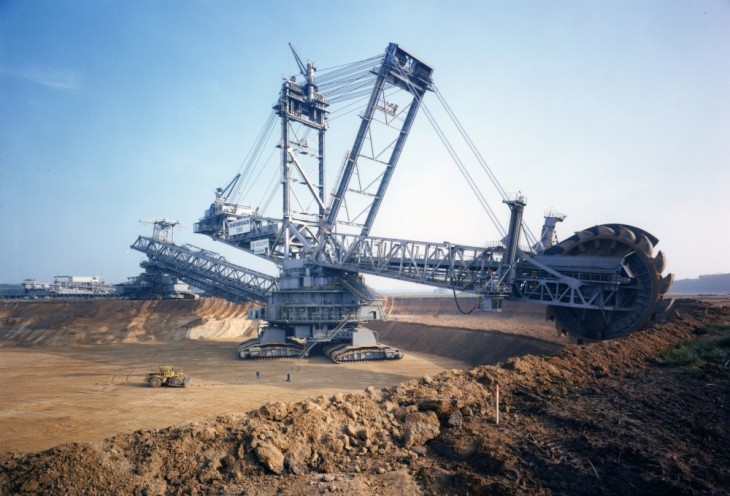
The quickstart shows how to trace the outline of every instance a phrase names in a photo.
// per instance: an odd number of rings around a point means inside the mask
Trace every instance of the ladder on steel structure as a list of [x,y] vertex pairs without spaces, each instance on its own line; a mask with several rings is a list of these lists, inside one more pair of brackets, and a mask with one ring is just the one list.
[[333,328],[328,330],[322,337],[314,338],[307,340],[307,344],[302,351],[299,356],[301,358],[306,358],[314,347],[319,343],[328,342],[332,341],[338,334],[342,332],[349,323],[352,323],[352,320],[346,319],[338,323],[338,325]]

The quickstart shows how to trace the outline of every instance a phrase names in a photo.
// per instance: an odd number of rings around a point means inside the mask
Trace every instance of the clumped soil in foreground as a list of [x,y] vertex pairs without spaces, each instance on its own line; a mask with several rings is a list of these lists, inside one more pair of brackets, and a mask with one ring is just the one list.
[[[117,436],[95,444],[66,444],[38,453],[7,453],[0,455],[0,493],[5,494],[326,494],[724,494],[730,477],[729,409],[730,367],[712,366],[691,370],[661,366],[657,357],[665,348],[696,338],[707,325],[730,323],[730,307],[686,302],[673,321],[616,341],[589,346],[569,346],[551,357],[524,356],[501,364],[425,377],[381,390],[370,388],[361,394],[323,396],[299,402],[267,404],[255,411],[159,430],[146,430]],[[500,425],[495,425],[495,385],[501,386]]]

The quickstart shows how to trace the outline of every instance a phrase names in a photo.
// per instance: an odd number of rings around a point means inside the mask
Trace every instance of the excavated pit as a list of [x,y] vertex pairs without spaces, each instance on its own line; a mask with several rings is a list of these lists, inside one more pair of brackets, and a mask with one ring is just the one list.
[[368,325],[378,332],[379,339],[383,342],[400,349],[406,353],[413,352],[439,356],[459,361],[470,366],[495,364],[510,358],[529,354],[534,355],[550,354],[559,351],[562,345],[538,339],[500,332],[452,328],[405,322],[377,322]]
[[[69,441],[99,441],[113,434],[147,428],[161,428],[229,412],[246,412],[270,401],[295,401],[322,394],[355,393],[369,387],[389,387],[411,378],[501,361],[513,355],[555,353],[562,345],[539,338],[543,331],[553,339],[555,334],[538,312],[510,310],[498,315],[477,314],[461,316],[450,298],[398,298],[387,301],[388,321],[370,325],[379,333],[381,341],[406,352],[402,360],[336,364],[317,353],[307,359],[261,360],[238,360],[236,354],[238,343],[256,335],[256,322],[246,320],[247,307],[216,299],[164,301],[99,300],[95,301],[17,301],[0,303],[0,380],[4,386],[0,420],[0,451],[45,449]],[[166,363],[182,369],[193,378],[192,386],[184,390],[153,390],[144,385],[146,375]],[[290,384],[284,381],[288,373],[294,379]]]
[[[0,494],[353,494],[390,496],[413,494],[726,494],[730,463],[728,438],[730,371],[725,361],[687,369],[662,363],[662,350],[706,336],[712,326],[730,326],[728,299],[718,306],[684,301],[671,321],[621,339],[588,346],[567,345],[555,355],[518,357],[493,366],[459,369],[443,357],[415,352],[383,369],[376,363],[333,365],[322,358],[266,361],[274,367],[234,359],[227,341],[177,339],[163,342],[10,346],[0,349],[0,371],[4,386],[1,421],[16,416],[15,421],[0,425],[5,451],[19,438],[13,436],[36,419],[44,422],[35,427],[52,427],[41,435],[67,431],[71,442],[38,452],[0,452]],[[143,387],[126,368],[173,356],[191,361],[200,380],[185,390],[153,390]],[[96,424],[113,423],[120,414],[130,422],[102,439],[88,439]],[[397,319],[390,330],[407,337],[409,324]],[[156,412],[163,412],[156,425],[139,427],[139,423]],[[476,329],[484,324],[476,317],[463,322]],[[409,374],[430,367],[433,371],[410,379]],[[263,406],[244,408],[246,396]],[[217,415],[198,409],[213,402]],[[292,371],[293,381],[286,384],[280,374]],[[36,370],[45,373],[46,382],[31,374]],[[404,314],[393,311],[392,318],[411,319]],[[464,319],[447,313],[438,319]],[[515,323],[503,315],[505,329]],[[253,375],[259,365],[263,374],[259,380]],[[342,388],[333,393],[326,383]],[[75,404],[71,414],[62,409]],[[501,422],[494,420],[499,406]],[[501,403],[495,397],[501,386]],[[8,325],[6,313],[0,323]]]

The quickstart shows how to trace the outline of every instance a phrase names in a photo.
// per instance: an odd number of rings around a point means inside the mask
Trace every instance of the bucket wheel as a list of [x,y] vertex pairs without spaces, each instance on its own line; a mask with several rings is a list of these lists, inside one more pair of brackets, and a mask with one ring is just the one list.
[[660,251],[653,255],[654,247],[659,241],[656,237],[639,228],[621,224],[607,224],[595,226],[577,233],[545,251],[545,255],[567,256],[582,255],[587,256],[624,257],[626,272],[632,281],[621,289],[619,305],[627,310],[606,311],[594,309],[584,309],[561,306],[548,306],[548,318],[554,319],[558,333],[566,333],[577,342],[593,341],[616,338],[650,325],[653,318],[667,309],[669,303],[663,297],[672,285],[673,275],[662,276],[666,263],[665,255]]

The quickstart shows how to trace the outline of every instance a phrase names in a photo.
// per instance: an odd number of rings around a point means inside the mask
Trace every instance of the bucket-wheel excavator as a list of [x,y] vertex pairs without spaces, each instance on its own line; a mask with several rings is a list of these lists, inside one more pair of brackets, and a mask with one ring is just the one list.
[[[207,251],[140,237],[132,247],[147,254],[151,263],[194,285],[240,301],[257,301],[264,305],[251,311],[249,316],[263,321],[259,337],[240,344],[238,352],[241,359],[306,356],[317,346],[335,362],[401,358],[403,353],[379,342],[366,322],[383,318],[383,298],[365,284],[362,275],[371,274],[479,296],[478,310],[501,311],[503,299],[542,304],[558,329],[578,342],[615,338],[647,326],[668,304],[663,296],[671,285],[672,275],[664,277],[665,259],[661,252],[653,255],[658,239],[640,228],[619,224],[597,225],[556,243],[555,226],[566,216],[548,212],[539,240],[522,223],[525,196],[505,193],[434,85],[430,66],[393,42],[382,55],[331,70],[316,79],[314,63],[305,64],[291,47],[302,76],[285,79],[271,116],[242,169],[227,186],[217,189],[215,199],[193,230],[274,263],[280,275],[270,276],[211,257]],[[421,107],[502,236],[502,240],[487,247],[375,237],[370,232],[415,119]],[[422,100],[426,93],[436,94],[510,210],[508,229],[503,228]],[[252,190],[247,178],[262,153],[264,137],[270,136],[278,117],[280,125],[278,176],[281,186],[281,216],[264,216],[265,208],[244,206],[238,199]],[[326,195],[325,139],[333,103],[352,102],[367,96],[354,143],[342,162],[332,193]]]

